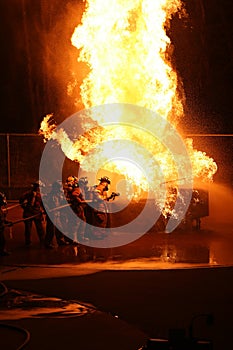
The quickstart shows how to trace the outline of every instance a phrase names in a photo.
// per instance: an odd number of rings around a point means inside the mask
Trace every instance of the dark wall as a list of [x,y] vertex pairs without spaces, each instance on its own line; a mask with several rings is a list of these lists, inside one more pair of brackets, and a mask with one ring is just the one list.
[[74,101],[68,98],[66,94],[66,86],[71,78],[71,69],[72,61],[77,55],[77,51],[69,42],[75,26],[79,23],[83,2],[78,0],[68,0],[64,1],[56,0],[0,0],[0,14],[1,26],[0,43],[3,54],[0,56],[1,92],[0,96],[1,132],[37,132],[41,121],[46,114],[54,112],[59,122],[59,118],[63,119],[74,112]]
[[184,126],[188,132],[215,133],[233,133],[233,125],[231,101],[233,97],[233,28],[232,24],[233,10],[233,4],[231,0],[225,0],[221,1],[215,0],[183,0],[188,17],[181,20],[176,16],[172,22],[170,33],[174,46],[174,64],[182,79],[186,96],[186,110],[185,108],[187,122]]

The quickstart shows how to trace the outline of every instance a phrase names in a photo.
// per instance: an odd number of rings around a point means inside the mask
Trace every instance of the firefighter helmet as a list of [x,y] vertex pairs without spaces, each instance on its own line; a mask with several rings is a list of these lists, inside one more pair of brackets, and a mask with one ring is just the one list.
[[101,179],[97,179],[101,182],[99,183],[107,182],[108,184],[112,184],[111,183],[110,179],[106,176],[103,177],[99,178]]
[[40,187],[44,187],[45,186],[43,182],[39,180],[34,182],[31,184],[32,189],[35,190],[39,188]]
[[62,182],[58,180],[56,180],[52,185],[52,190],[55,191],[60,191],[62,187]]
[[71,175],[67,177],[66,181],[67,183],[72,182],[74,182],[76,177],[72,175]]
[[79,186],[78,182],[78,178],[75,176],[71,175],[67,177],[66,182],[66,186],[71,187],[69,188],[74,188]]
[[7,204],[6,197],[4,193],[2,192],[0,192],[0,206],[6,206]]
[[81,177],[78,182],[79,182],[79,184],[83,185],[87,185],[88,183],[88,178],[86,177]]

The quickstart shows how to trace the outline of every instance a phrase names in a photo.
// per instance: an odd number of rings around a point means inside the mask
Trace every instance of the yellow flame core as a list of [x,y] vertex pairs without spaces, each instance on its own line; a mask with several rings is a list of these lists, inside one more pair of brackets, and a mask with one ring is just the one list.
[[85,108],[108,103],[130,103],[142,106],[154,111],[167,119],[172,114],[173,122],[183,114],[183,106],[176,93],[177,87],[177,76],[167,58],[167,49],[170,44],[170,40],[165,31],[164,26],[175,12],[181,8],[181,2],[177,0],[161,0],[157,1],[135,0],[117,0],[101,1],[88,0],[86,11],[83,15],[82,22],[75,30],[71,39],[74,46],[81,49],[79,60],[87,63],[90,68],[90,73],[84,80],[80,91]]
[[[90,70],[80,87],[82,102],[86,108],[112,103],[128,103],[144,107],[157,113],[175,126],[183,116],[183,101],[178,93],[178,82],[177,75],[172,66],[169,54],[171,47],[170,38],[166,35],[165,25],[168,29],[172,15],[177,13],[182,14],[182,0],[86,0],[86,10],[83,14],[81,24],[77,26],[71,38],[72,44],[81,51],[77,61],[83,61],[88,65]],[[46,139],[52,138],[59,142],[66,156],[72,160],[78,161],[85,171],[94,170],[96,165],[98,154],[92,155],[92,151],[104,141],[122,139],[132,140],[146,148],[151,154],[156,155],[157,166],[149,159],[147,154],[137,150],[133,143],[128,148],[126,153],[143,167],[144,162],[148,163],[146,178],[141,171],[135,171],[135,166],[129,163],[126,167],[125,162],[108,162],[109,158],[114,149],[107,149],[102,143],[101,150],[102,164],[105,164],[105,169],[125,176],[145,191],[148,189],[148,179],[154,188],[158,188],[158,173],[162,171],[165,181],[177,179],[178,175],[177,166],[169,152],[164,146],[142,130],[133,130],[122,125],[103,128],[96,126],[73,142],[69,138],[64,130],[60,129],[57,133],[46,121],[40,128]],[[192,139],[186,139],[185,143],[191,160],[194,178],[198,178],[204,181],[211,181],[217,169],[216,163],[204,153],[193,149]],[[112,116],[97,113],[91,117],[98,123],[109,122]],[[120,121],[125,111],[119,107],[113,110],[115,120]],[[75,85],[75,74],[74,82],[69,84],[68,91],[70,95]],[[150,130],[150,125],[145,125],[142,118],[142,125],[146,130]],[[173,211],[168,204],[165,212]],[[156,127],[162,129],[161,122]],[[174,181],[174,186],[178,185]]]
[[56,128],[56,126],[53,122],[51,125],[50,121],[53,116],[53,114],[49,114],[45,116],[45,117],[41,123],[39,133],[41,136],[42,134],[44,138],[44,142],[45,142],[51,138],[53,134],[53,132]]

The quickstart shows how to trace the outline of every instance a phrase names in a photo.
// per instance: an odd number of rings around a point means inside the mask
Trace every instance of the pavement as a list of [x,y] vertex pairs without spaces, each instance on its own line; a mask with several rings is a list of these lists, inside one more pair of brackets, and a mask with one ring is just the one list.
[[[0,321],[2,325],[0,329],[1,349],[8,350],[19,349],[26,339],[25,349],[40,349],[125,350],[137,350],[151,337],[168,339],[170,329],[183,329],[187,334],[193,318],[193,336],[199,339],[207,339],[212,342],[214,350],[233,349],[233,253],[233,233],[232,200],[228,193],[221,190],[213,192],[222,195],[211,202],[210,217],[203,218],[200,231],[178,231],[168,235],[163,232],[149,232],[136,241],[125,246],[106,249],[95,249],[95,260],[88,247],[84,247],[80,250],[77,246],[57,247],[51,251],[41,247],[34,230],[31,248],[25,249],[24,244],[24,230],[23,223],[19,223],[11,229],[6,229],[7,247],[11,252],[10,256],[0,258]],[[20,207],[8,211],[8,219],[15,221],[21,217]],[[207,323],[209,314],[213,315],[214,321],[211,325]]]

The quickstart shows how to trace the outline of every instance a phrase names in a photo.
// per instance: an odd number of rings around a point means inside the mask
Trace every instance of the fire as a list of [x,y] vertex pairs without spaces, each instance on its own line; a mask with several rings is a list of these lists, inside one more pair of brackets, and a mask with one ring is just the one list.
[[193,174],[196,179],[200,179],[204,182],[211,182],[213,179],[213,175],[216,173],[217,169],[217,165],[213,159],[206,155],[206,153],[204,152],[199,151],[193,148],[193,141],[191,138],[187,138],[185,141],[191,161],[192,165]]
[[139,0],[125,0],[95,1],[91,0],[87,2],[86,11],[83,15],[82,22],[75,30],[71,39],[74,46],[81,50],[79,60],[87,63],[90,68],[90,74],[84,79],[81,89],[81,96],[85,108],[115,102],[136,104],[147,108],[156,112],[163,117],[172,119],[173,123],[183,114],[183,106],[177,94],[177,76],[167,56],[167,50],[171,42],[165,31],[164,26],[169,24],[169,20],[173,14],[181,8],[181,0],[161,0],[157,1]]
[[49,114],[45,116],[45,117],[41,123],[40,129],[39,132],[40,135],[43,135],[44,139],[44,142],[48,141],[47,140],[52,138],[53,132],[56,128],[56,126],[55,122],[52,122],[53,114]]
[[[87,63],[89,69],[89,73],[84,80],[80,88],[82,101],[85,108],[113,103],[130,104],[141,106],[157,113],[176,127],[183,117],[183,109],[184,101],[178,92],[178,76],[171,63],[171,42],[165,31],[169,26],[172,16],[177,13],[181,16],[185,13],[181,0],[87,0],[81,23],[75,29],[71,39],[72,44],[81,51],[77,60]],[[158,171],[162,171],[166,182],[176,180],[178,176],[177,166],[166,148],[158,141],[143,131],[121,125],[124,110],[116,108],[113,113],[117,114],[119,125],[103,127],[99,125],[105,121],[109,123],[109,114],[92,113],[91,122],[89,118],[81,120],[87,131],[75,141],[71,141],[66,133],[62,128],[56,129],[48,123],[49,116],[44,121],[40,131],[44,136],[46,140],[51,139],[57,140],[66,156],[72,160],[79,162],[82,168],[87,171],[95,169],[99,149],[102,159],[102,163],[105,170],[123,174],[128,179],[140,187],[143,191],[148,189],[148,180],[152,183],[154,188],[158,188]],[[211,181],[217,169],[216,163],[204,153],[193,148],[191,139],[184,139],[192,163],[193,177],[204,181]],[[146,177],[143,171],[135,171],[135,165],[119,161],[107,161],[115,149],[105,148],[103,141],[113,140],[117,141],[119,137],[133,141],[127,148],[125,155],[130,154],[130,158],[147,169]],[[71,95],[75,86],[75,76],[74,81],[69,83],[68,91]],[[158,166],[148,157],[148,152],[156,156]],[[145,153],[137,148],[136,142],[148,149]],[[142,120],[142,128],[149,130],[151,125],[144,125]],[[162,124],[158,123],[157,128],[163,128]],[[115,147],[121,147],[119,141]]]

